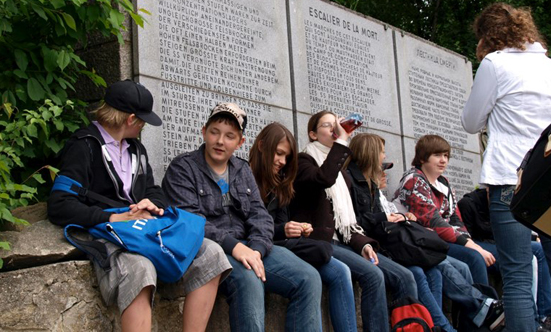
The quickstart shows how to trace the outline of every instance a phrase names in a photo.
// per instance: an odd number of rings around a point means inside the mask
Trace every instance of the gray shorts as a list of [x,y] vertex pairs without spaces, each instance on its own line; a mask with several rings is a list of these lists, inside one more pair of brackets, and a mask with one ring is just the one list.
[[[155,292],[157,275],[153,265],[146,257],[120,250],[118,246],[107,242],[109,252],[116,251],[110,258],[111,270],[106,271],[93,261],[93,264],[103,299],[109,305],[116,303],[121,313],[128,307],[145,286],[153,286],[152,296]],[[214,242],[205,238],[195,258],[183,276],[178,282],[170,284],[163,284],[163,297],[167,296],[172,297],[184,296],[201,287],[218,275],[222,274],[220,282],[231,272],[231,266],[225,254],[220,246]]]

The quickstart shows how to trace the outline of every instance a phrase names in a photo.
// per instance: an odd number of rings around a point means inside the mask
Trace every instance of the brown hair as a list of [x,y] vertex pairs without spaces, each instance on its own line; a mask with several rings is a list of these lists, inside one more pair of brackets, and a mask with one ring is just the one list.
[[352,159],[358,166],[364,175],[367,175],[366,179],[370,185],[370,180],[378,184],[382,171],[381,165],[382,161],[379,160],[380,154],[385,143],[385,140],[381,137],[375,134],[360,133],[354,136],[351,141],[349,146],[352,152]]
[[[277,196],[280,206],[285,206],[289,204],[294,195],[293,184],[298,171],[298,166],[297,147],[295,139],[289,130],[280,123],[274,122],[263,128],[256,138],[250,152],[249,157],[250,166],[259,188],[262,199],[266,204],[268,195],[271,191]],[[282,169],[279,174],[274,174],[273,170],[274,158],[278,145],[283,139],[287,140],[290,146],[290,154],[286,160],[286,164]]]
[[507,48],[513,48],[525,50],[525,42],[529,43],[540,42],[545,49],[546,45],[533,20],[531,13],[530,8],[515,8],[510,5],[503,3],[493,3],[485,8],[478,16],[475,20],[473,26],[476,37],[480,40],[477,49],[477,57],[480,61],[489,53]]
[[[122,127],[129,117],[130,117],[131,113],[122,112],[105,103],[91,113],[95,115],[96,119],[102,126],[112,128],[118,128]],[[145,124],[145,122],[137,117],[135,117],[132,124]]]
[[210,117],[207,121],[204,126],[205,129],[209,127],[212,123],[223,123],[229,125],[234,129],[238,131],[241,136],[243,135],[243,131],[242,131],[236,118],[230,113],[222,112],[224,113],[218,113]]
[[443,138],[437,135],[425,135],[420,138],[415,147],[415,156],[411,164],[416,167],[421,167],[422,163],[426,162],[432,154],[439,153],[448,153],[448,158],[451,158],[451,147],[447,141]]
[[317,133],[317,129],[320,119],[325,115],[329,114],[336,115],[332,112],[327,110],[323,110],[311,116],[308,122],[307,129],[308,137],[310,142],[311,142],[315,141],[311,138],[309,133],[312,131]]

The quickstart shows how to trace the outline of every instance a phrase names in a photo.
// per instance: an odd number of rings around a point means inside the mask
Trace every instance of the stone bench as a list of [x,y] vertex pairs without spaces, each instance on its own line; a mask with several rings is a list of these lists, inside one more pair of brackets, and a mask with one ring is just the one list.
[[[68,243],[64,238],[62,228],[52,224],[47,220],[31,220],[45,218],[45,211],[41,211],[38,217],[24,217],[32,222],[30,227],[20,227],[0,233],[1,241],[8,241],[12,247],[10,251],[0,250],[0,256],[4,261],[4,266],[0,273],[0,330],[53,331],[120,331],[120,316],[115,306],[107,307],[101,298],[97,282],[91,264],[80,251]],[[169,285],[160,284],[154,300],[153,323],[153,331],[181,331],[183,305],[185,298]],[[284,331],[285,313],[288,301],[283,297],[273,294],[266,294],[266,331]],[[207,331],[229,331],[228,306],[223,295],[218,295]],[[323,331],[331,331],[328,314],[327,291],[324,291],[322,308],[323,312]]]

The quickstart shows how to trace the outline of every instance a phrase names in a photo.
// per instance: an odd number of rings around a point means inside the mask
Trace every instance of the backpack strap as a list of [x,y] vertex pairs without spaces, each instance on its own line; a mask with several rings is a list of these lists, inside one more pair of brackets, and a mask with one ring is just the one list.
[[67,240],[74,246],[80,250],[87,254],[99,264],[101,268],[107,271],[111,271],[110,261],[110,257],[113,252],[110,254],[105,244],[94,240],[88,240],[77,237],[76,233],[80,232],[84,232],[88,235],[88,230],[80,225],[74,224],[68,224],[64,229],[64,235]]
[[102,203],[106,204],[111,207],[121,207],[125,206],[124,204],[111,199],[103,195],[98,194],[85,188],[78,182],[66,176],[62,175],[58,175],[55,180],[51,191],[59,190],[68,192],[75,195],[82,197],[86,197]]
[[429,326],[422,318],[414,317],[409,317],[411,318],[406,318],[397,323],[392,329],[391,332],[399,332],[412,330],[410,325],[414,324],[418,324],[423,330],[423,332],[432,332],[431,328]]

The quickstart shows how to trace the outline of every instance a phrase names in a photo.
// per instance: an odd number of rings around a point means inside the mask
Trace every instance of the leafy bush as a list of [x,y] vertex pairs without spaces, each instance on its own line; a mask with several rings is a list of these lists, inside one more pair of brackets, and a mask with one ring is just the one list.
[[[98,85],[105,86],[105,81],[76,54],[76,48],[86,48],[89,34],[94,33],[108,37],[113,35],[123,44],[121,31],[126,29],[124,13],[128,13],[139,26],[143,26],[143,17],[136,12],[130,0],[0,0],[0,133],[0,222],[25,223],[11,215],[12,208],[26,205],[33,201],[45,199],[45,194],[36,189],[45,181],[37,170],[47,169],[55,173],[55,169],[48,165],[48,161],[59,151],[70,134],[87,122],[84,109],[86,103],[70,97],[79,76],[85,75]],[[0,248],[9,249],[8,243],[0,241]]]

